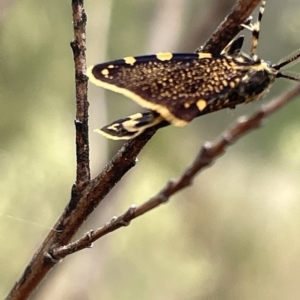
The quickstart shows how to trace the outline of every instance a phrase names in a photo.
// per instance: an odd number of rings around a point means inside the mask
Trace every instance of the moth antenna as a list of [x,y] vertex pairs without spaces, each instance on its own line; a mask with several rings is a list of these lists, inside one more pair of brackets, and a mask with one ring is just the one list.
[[299,82],[300,80],[300,74],[295,72],[290,71],[287,71],[283,72],[278,72],[276,76],[278,78],[285,78],[290,80],[297,81]]
[[271,66],[273,68],[277,70],[279,70],[284,67],[284,66],[289,65],[289,67],[296,65],[298,62],[299,64],[300,53],[300,49],[298,49],[298,50],[294,52],[282,59],[277,63]]

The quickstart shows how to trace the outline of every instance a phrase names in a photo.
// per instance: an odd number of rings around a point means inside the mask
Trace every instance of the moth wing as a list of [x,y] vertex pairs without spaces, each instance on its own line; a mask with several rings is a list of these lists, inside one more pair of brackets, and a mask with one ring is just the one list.
[[128,57],[118,60],[92,66],[88,69],[87,74],[90,80],[95,84],[102,87],[124,95],[133,100],[143,107],[157,112],[166,120],[176,126],[184,126],[193,119],[203,113],[208,104],[227,93],[230,87],[228,81],[234,77],[231,64],[230,59],[223,56],[213,57],[208,53],[183,53],[179,54],[165,53],[158,53],[160,54],[137,57]]
[[99,133],[108,138],[115,140],[128,140],[134,138],[139,135],[143,132],[148,128],[156,125],[157,124],[162,122],[163,120],[161,116],[155,112],[151,111],[144,111],[146,112],[138,113],[134,114],[122,119],[119,119],[107,125],[100,129],[94,130]]

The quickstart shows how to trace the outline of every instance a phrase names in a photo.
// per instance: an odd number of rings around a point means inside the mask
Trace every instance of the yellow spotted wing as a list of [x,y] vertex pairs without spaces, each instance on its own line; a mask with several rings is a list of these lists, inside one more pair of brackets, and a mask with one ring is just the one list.
[[247,63],[238,60],[231,56],[221,55],[214,56],[208,53],[187,53],[175,54],[167,52],[154,55],[135,57],[126,57],[122,59],[91,66],[88,70],[87,74],[90,80],[95,84],[102,87],[124,95],[133,100],[143,107],[155,111],[166,120],[176,126],[183,126],[196,117],[207,113],[228,107],[232,107],[244,101],[237,94],[234,89],[241,79],[247,72]]

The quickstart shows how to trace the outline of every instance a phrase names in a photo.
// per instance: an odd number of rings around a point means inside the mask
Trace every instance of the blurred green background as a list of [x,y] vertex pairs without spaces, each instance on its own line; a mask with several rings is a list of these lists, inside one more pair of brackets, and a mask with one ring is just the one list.
[[[300,104],[298,99],[270,118],[262,128],[253,132],[228,149],[227,153],[195,180],[194,185],[177,195],[167,204],[133,221],[129,227],[118,230],[95,243],[92,249],[85,250],[68,257],[51,272],[32,299],[146,299],[299,299],[300,263],[300,125],[299,117]],[[0,67],[0,131],[1,135],[0,158],[0,278],[0,299],[6,295],[69,200],[71,186],[75,178],[74,116],[75,112],[73,56],[69,45],[72,38],[72,15],[70,1],[0,0]],[[134,55],[148,54],[163,51],[193,51],[205,41],[228,12],[234,1],[210,0],[90,0],[85,2],[88,16],[87,37],[87,56],[88,64]],[[141,152],[137,166],[130,171],[95,212],[79,233],[101,226],[115,215],[121,214],[132,204],[142,203],[158,191],[169,178],[177,177],[194,158],[202,144],[207,140],[213,140],[241,115],[248,114],[273,97],[289,89],[295,83],[278,80],[267,97],[257,103],[211,114],[195,120],[184,129],[168,127],[159,131]],[[299,2],[295,0],[268,1],[263,21],[258,52],[261,58],[275,62],[298,48],[300,44]],[[140,111],[140,107],[123,97],[90,85],[89,91],[90,113],[91,162],[93,176],[98,173],[123,143],[106,140],[92,131],[118,118]],[[247,38],[243,51],[250,51],[249,34]]]

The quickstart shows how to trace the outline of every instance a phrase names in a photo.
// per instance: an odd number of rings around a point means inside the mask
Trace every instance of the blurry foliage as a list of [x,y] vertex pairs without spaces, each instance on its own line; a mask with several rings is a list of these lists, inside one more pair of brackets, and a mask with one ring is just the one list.
[[[298,255],[300,250],[299,198],[300,160],[299,115],[300,104],[296,101],[270,118],[263,128],[254,132],[229,149],[217,163],[198,177],[193,186],[174,198],[170,203],[136,220],[127,228],[119,230],[96,243],[92,249],[86,250],[69,257],[54,270],[38,293],[37,299],[247,299],[299,299],[298,279],[300,270]],[[0,159],[0,214],[0,268],[1,272],[0,297],[4,297],[67,202],[75,173],[74,132],[74,80],[72,54],[69,43],[72,38],[71,10],[69,1],[42,1],[24,0],[15,2],[6,12],[0,28],[0,103],[0,132],[1,136]],[[158,191],[169,178],[176,177],[191,161],[204,141],[214,139],[239,116],[250,112],[272,97],[287,90],[293,83],[279,80],[265,100],[235,109],[218,112],[195,120],[185,128],[164,128],[158,132],[141,153],[137,166],[124,178],[81,231],[100,226],[113,216],[121,213],[132,203],[140,203]],[[88,17],[88,63],[96,63],[100,58],[108,60],[130,55],[149,53],[148,46],[152,37],[150,33],[164,0],[125,0],[119,1],[99,0],[86,2]],[[299,7],[297,0],[284,1],[274,0],[267,3],[258,52],[263,59],[275,61],[299,47],[298,25]],[[91,123],[100,126],[141,109],[127,99],[108,92],[105,101],[101,89],[90,87]],[[184,1],[188,7],[182,13],[179,41],[184,41],[191,25],[196,23],[210,6],[218,1]],[[93,170],[100,170],[120,144],[105,139],[93,133],[91,125],[92,153],[98,153],[100,159],[91,161]],[[176,12],[176,6],[169,5],[169,16]],[[171,35],[173,27],[166,18],[165,23]],[[196,41],[193,50],[205,41]],[[175,51],[183,47],[179,42],[176,48],[168,50]],[[243,50],[250,48],[248,39]],[[106,142],[110,151],[106,157]],[[104,27],[109,31],[103,36]],[[100,48],[90,46],[98,43]]]

